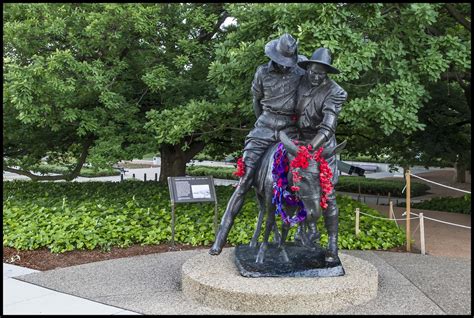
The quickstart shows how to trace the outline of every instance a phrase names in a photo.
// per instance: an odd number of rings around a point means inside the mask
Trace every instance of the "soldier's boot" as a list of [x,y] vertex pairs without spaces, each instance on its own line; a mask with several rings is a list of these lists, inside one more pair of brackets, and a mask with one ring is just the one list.
[[243,204],[245,199],[245,195],[248,191],[252,185],[252,182],[254,171],[255,170],[247,166],[245,175],[241,178],[238,185],[236,189],[232,195],[228,203],[217,233],[215,241],[213,245],[209,251],[209,254],[214,255],[218,255],[221,253],[222,249],[226,242],[229,232],[232,227],[234,220],[236,216],[240,210]]
[[328,246],[325,258],[326,262],[333,262],[338,260],[338,243],[337,245],[338,237],[338,209],[336,203],[336,199],[332,200],[328,200],[328,206],[325,212],[324,219],[325,226],[327,230],[328,234]]

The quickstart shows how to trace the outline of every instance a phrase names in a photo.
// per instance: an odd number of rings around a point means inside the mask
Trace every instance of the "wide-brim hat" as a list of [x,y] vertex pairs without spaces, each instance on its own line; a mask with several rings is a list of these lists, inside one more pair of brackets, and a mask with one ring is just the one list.
[[295,66],[298,60],[297,47],[297,41],[289,34],[285,32],[279,39],[273,40],[269,42],[265,45],[265,55],[269,57],[273,61],[279,64],[284,66],[291,67]]
[[306,70],[309,65],[315,63],[322,65],[326,68],[327,72],[328,73],[332,73],[337,74],[341,72],[336,68],[331,65],[331,61],[332,61],[330,50],[326,48],[318,48],[317,51],[316,49],[310,59],[305,61],[301,61],[297,63],[300,67]]

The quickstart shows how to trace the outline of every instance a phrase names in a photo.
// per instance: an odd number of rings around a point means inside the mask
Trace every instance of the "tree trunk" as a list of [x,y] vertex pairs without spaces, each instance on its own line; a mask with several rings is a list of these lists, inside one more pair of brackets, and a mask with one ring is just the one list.
[[165,144],[161,145],[160,149],[161,155],[161,165],[159,181],[161,183],[167,183],[167,178],[169,177],[184,176],[186,172],[186,164],[198,153],[204,148],[205,144],[201,142],[193,142],[190,146],[186,151],[181,150],[182,144],[175,145]]

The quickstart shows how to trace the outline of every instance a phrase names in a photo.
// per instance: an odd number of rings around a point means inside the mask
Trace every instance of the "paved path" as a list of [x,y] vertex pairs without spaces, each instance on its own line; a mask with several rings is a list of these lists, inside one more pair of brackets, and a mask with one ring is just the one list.
[[[4,297],[4,314],[20,313],[61,313],[76,314],[81,313],[128,314],[132,312],[150,315],[177,314],[244,314],[241,312],[205,307],[186,298],[181,289],[181,267],[184,262],[198,253],[207,253],[207,249],[187,251],[160,253],[98,262],[18,276],[9,280],[18,282],[16,291],[10,287]],[[380,315],[471,314],[471,261],[466,260],[406,253],[399,253],[368,251],[344,251],[340,252],[367,260],[378,269],[379,275],[378,296],[367,303],[331,313],[335,314]],[[33,284],[19,294],[18,290],[27,282]]]
[[48,288],[47,286],[43,287],[16,279],[16,278],[33,273],[37,273],[42,274],[42,272],[14,265],[3,263],[3,314],[17,315],[22,314],[90,314],[117,315],[132,315],[137,313],[117,307],[103,304],[99,302],[90,300],[70,294]]

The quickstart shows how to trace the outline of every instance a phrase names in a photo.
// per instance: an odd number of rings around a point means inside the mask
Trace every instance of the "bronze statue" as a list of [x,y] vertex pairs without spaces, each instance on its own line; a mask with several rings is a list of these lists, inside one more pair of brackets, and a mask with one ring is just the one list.
[[255,172],[263,154],[270,146],[279,142],[278,132],[284,131],[291,137],[297,137],[295,109],[296,101],[296,94],[299,83],[304,74],[303,70],[297,67],[298,58],[296,41],[290,34],[284,34],[278,39],[270,41],[265,47],[265,54],[271,59],[268,63],[258,67],[252,83],[253,107],[257,120],[254,128],[246,138],[243,157],[245,168],[245,173],[240,179],[236,189],[230,199],[220,224],[216,239],[209,252],[212,256],[220,254],[224,245],[235,218],[243,204],[245,195],[253,184]]
[[[336,141],[335,134],[337,123],[338,114],[340,113],[342,105],[347,99],[347,92],[334,81],[328,77],[327,73],[340,73],[337,69],[331,65],[331,52],[326,48],[317,48],[309,60],[297,62],[299,66],[306,70],[306,76],[301,81],[298,89],[296,110],[298,114],[298,127],[300,131],[299,139],[305,144],[310,144],[313,149],[317,149],[321,146],[325,148],[331,148],[336,146]],[[328,195],[327,207],[323,211],[324,221],[328,234],[329,241],[328,246],[327,261],[333,261],[338,255],[337,239],[338,233],[338,211],[334,187],[337,183],[339,174],[335,154],[327,159],[327,161],[332,173],[331,183],[333,187],[332,190]],[[311,233],[315,238],[317,235],[316,224],[317,218],[312,220],[308,220],[308,225]]]

